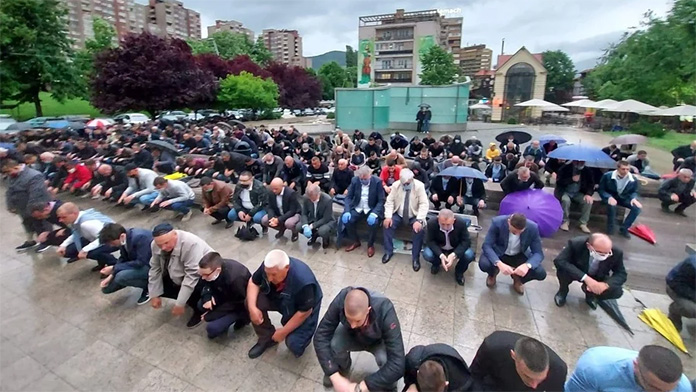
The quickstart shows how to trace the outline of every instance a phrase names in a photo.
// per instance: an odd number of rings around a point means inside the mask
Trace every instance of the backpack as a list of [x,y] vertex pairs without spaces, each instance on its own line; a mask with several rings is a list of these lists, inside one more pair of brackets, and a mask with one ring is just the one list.
[[242,226],[237,229],[235,236],[236,237],[243,241],[253,241],[259,237],[259,233],[257,229],[251,224],[247,223],[247,224]]

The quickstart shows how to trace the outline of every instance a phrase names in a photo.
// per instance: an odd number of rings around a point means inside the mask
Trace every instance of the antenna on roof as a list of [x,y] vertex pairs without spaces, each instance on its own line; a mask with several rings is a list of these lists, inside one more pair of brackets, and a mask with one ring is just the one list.
[[501,47],[501,53],[499,54],[503,55],[504,53],[505,42],[505,38],[502,38]]

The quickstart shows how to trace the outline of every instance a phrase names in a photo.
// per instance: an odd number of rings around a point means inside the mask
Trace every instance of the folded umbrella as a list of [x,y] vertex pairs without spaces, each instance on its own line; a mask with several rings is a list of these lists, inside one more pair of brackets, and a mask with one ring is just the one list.
[[657,243],[655,234],[647,225],[643,224],[637,224],[628,229],[629,232],[646,241],[654,245]]
[[487,181],[487,177],[479,170],[474,169],[470,167],[464,166],[452,166],[441,171],[437,176],[448,176],[458,178],[470,178],[479,179],[483,181]]
[[627,135],[622,135],[615,138],[610,141],[610,144],[622,145],[633,144],[645,144],[647,140],[646,136],[635,134],[625,134]]
[[561,146],[547,155],[551,158],[570,160],[584,161],[586,166],[591,167],[612,169],[616,168],[616,162],[608,155],[599,148],[592,146],[579,145],[567,145]]
[[642,321],[652,328],[656,331],[676,347],[683,352],[690,355],[678,331],[672,322],[661,310],[653,308],[649,309],[645,308],[638,317]]
[[500,204],[499,211],[499,215],[506,215],[516,213],[521,213],[537,224],[541,237],[550,237],[558,230],[562,222],[563,216],[563,211],[560,202],[552,194],[542,190],[532,189],[522,191],[514,192],[504,197]]
[[498,142],[502,143],[506,143],[509,135],[513,135],[515,140],[518,144],[522,144],[528,142],[532,139],[532,136],[528,133],[524,131],[518,130],[511,130],[502,133],[496,136],[495,138]]
[[556,135],[551,134],[547,134],[542,136],[538,138],[539,141],[542,145],[552,141],[556,142],[558,144],[563,144],[567,142],[568,141],[564,138]]
[[626,321],[615,299],[611,299],[609,300],[598,300],[597,302],[598,306],[602,308],[608,315],[622,327],[628,331],[632,336],[634,333]]

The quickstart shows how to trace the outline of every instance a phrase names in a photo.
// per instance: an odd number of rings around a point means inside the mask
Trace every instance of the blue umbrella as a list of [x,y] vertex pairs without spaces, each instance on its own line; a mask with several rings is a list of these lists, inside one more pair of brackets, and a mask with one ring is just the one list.
[[54,129],[60,129],[68,127],[70,123],[66,120],[56,120],[52,121],[47,121],[42,127]]
[[567,142],[568,141],[564,138],[556,135],[551,134],[547,134],[540,137],[538,139],[542,145],[547,143],[551,141],[555,141],[558,144],[563,144]]
[[608,155],[598,148],[593,146],[577,145],[565,145],[560,147],[548,154],[548,157],[552,158],[570,160],[585,161],[586,166],[590,167],[612,169],[616,168],[616,162]]
[[441,171],[437,176],[448,176],[458,178],[470,178],[479,179],[483,181],[487,181],[487,177],[480,171],[466,166],[452,166]]

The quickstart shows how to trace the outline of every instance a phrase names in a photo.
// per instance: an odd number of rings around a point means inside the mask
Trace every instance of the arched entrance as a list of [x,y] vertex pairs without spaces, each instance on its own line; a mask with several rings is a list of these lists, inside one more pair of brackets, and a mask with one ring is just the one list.
[[523,108],[514,106],[515,104],[532,99],[536,75],[534,68],[529,64],[525,62],[521,62],[514,65],[508,69],[505,79],[502,117],[501,121],[506,121],[511,117],[516,118]]

